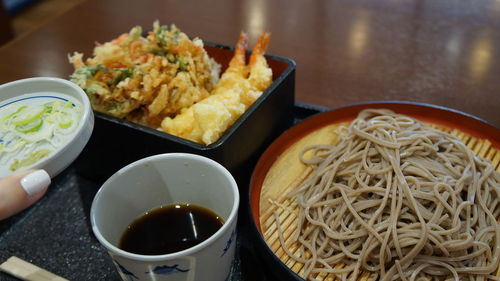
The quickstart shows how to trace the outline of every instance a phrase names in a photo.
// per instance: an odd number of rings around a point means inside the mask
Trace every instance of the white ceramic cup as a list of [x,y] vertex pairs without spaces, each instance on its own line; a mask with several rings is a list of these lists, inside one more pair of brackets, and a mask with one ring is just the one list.
[[[122,279],[128,281],[135,280],[202,281],[200,280],[221,281],[228,279],[235,250],[237,217],[239,202],[239,194],[237,184],[229,172],[217,162],[202,156],[184,153],[168,153],[153,156],[139,160],[123,168],[110,177],[102,186],[94,198],[91,209],[91,221],[93,232],[102,245],[107,249]],[[162,206],[177,203],[190,203],[208,208],[223,218],[225,222],[219,230],[205,241],[185,250],[169,254],[159,255],[140,255],[121,250],[117,246],[122,235],[128,225],[147,211]]]

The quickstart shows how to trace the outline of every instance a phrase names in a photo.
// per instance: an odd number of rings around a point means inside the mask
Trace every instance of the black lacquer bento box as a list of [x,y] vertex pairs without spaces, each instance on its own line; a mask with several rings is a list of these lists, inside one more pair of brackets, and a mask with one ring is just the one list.
[[[267,62],[273,71],[273,82],[265,92],[254,103],[224,134],[218,141],[206,146],[144,126],[97,112],[95,112],[95,126],[91,139],[75,165],[79,174],[94,180],[104,180],[122,167],[139,159],[156,154],[172,152],[181,152],[192,153],[205,156],[218,162],[228,169],[238,180],[249,175],[258,156],[270,143],[286,129],[292,125],[293,119],[295,72],[295,62],[291,59],[270,55],[266,55]],[[221,71],[224,71],[233,55],[233,48],[217,44],[205,42],[205,48],[208,54],[218,62],[222,67]]]

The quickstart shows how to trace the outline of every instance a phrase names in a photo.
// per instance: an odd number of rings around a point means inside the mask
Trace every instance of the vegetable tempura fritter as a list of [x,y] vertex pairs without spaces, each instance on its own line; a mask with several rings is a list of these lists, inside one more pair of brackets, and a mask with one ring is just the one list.
[[146,37],[141,36],[142,30],[140,26],[133,27],[130,32],[121,35],[113,41],[95,46],[93,57],[83,61],[83,55],[77,52],[69,58],[76,70],[71,76],[71,80],[84,89],[88,95],[95,110],[117,117],[123,118],[153,127],[158,127],[162,119],[168,116],[173,116],[181,110],[208,96],[218,79],[220,67],[213,59],[209,58],[203,47],[203,41],[198,38],[191,39],[174,25],[161,27],[157,21]]

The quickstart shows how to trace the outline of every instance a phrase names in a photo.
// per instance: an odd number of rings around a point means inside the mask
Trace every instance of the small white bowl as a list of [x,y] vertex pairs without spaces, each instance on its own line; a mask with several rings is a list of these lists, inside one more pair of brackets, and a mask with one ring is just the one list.
[[[74,131],[67,136],[58,148],[53,151],[47,156],[30,165],[21,168],[15,171],[15,172],[33,168],[38,168],[45,169],[51,177],[54,177],[72,163],[81,152],[91,136],[94,125],[94,115],[88,98],[84,91],[74,83],[60,78],[44,77],[38,77],[19,80],[0,85],[0,112],[13,104],[39,104],[56,100],[70,101],[74,104],[81,106],[82,112],[81,117],[77,126]],[[14,173],[9,169],[10,165],[4,163],[0,165],[0,177]]]

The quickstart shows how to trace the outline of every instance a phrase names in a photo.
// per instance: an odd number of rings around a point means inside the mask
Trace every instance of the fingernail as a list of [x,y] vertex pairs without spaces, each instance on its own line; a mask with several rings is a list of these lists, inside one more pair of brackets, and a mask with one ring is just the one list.
[[27,193],[29,196],[33,196],[43,191],[47,188],[51,181],[50,177],[46,171],[44,170],[37,170],[27,175],[20,180],[20,182],[23,188]]

